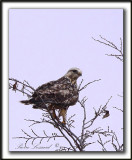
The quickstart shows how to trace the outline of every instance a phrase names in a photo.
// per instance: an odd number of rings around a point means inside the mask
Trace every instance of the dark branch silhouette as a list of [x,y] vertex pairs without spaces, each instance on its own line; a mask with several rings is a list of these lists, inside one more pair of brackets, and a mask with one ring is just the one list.
[[[45,108],[42,109],[43,113],[42,114],[42,118],[39,120],[24,119],[27,121],[32,123],[28,126],[31,127],[38,124],[47,123],[55,127],[59,131],[61,135],[59,135],[56,133],[52,133],[52,135],[47,135],[45,131],[43,131],[44,135],[45,136],[40,136],[32,129],[31,128],[32,135],[29,134],[23,130],[21,131],[23,132],[25,136],[15,137],[13,138],[25,139],[25,146],[27,149],[27,145],[29,141],[33,145],[35,140],[39,139],[39,141],[38,145],[42,143],[43,140],[46,140],[48,142],[52,139],[61,138],[65,138],[69,144],[71,146],[69,147],[61,146],[60,148],[55,151],[75,151],[73,152],[80,151],[85,151],[85,148],[90,145],[95,143],[97,142],[90,142],[87,140],[93,136],[93,135],[98,134],[99,138],[100,139],[96,141],[100,144],[101,144],[103,152],[104,151],[106,151],[105,147],[104,147],[106,143],[111,143],[116,151],[121,151],[123,147],[120,146],[119,143],[115,144],[114,140],[118,141],[118,140],[116,136],[113,132],[104,131],[100,131],[103,130],[99,127],[92,131],[90,131],[90,128],[99,116],[102,116],[102,119],[107,117],[110,115],[108,109],[107,110],[107,105],[112,97],[112,95],[108,100],[105,105],[101,105],[97,111],[94,108],[95,113],[93,118],[89,120],[87,120],[85,102],[88,100],[85,96],[81,101],[79,100],[78,102],[83,109],[83,115],[84,117],[80,136],[77,136],[71,129],[75,127],[73,124],[74,124],[74,120],[72,119],[75,115],[75,114],[70,116],[67,121],[66,125],[64,125],[59,121],[53,118],[51,113],[49,112],[48,108],[44,105]],[[31,87],[27,81],[21,82],[13,78],[10,78],[9,88],[16,92],[17,91],[18,91],[26,95],[30,98],[32,94],[35,90],[32,86]],[[112,139],[108,141],[103,143],[102,140],[100,136],[101,134],[105,136],[107,135],[113,134],[113,138]],[[79,86],[78,90],[81,91],[87,87],[88,85],[92,83],[101,80],[99,79],[88,83],[81,88],[81,87],[83,80],[81,82]],[[17,85],[14,90],[12,83],[17,84]]]
[[121,54],[105,54],[108,56],[112,56],[118,59],[123,62],[123,51],[122,40],[120,37],[120,48],[119,48],[112,42],[108,40],[100,35],[101,40],[97,39],[96,39],[92,37],[93,39],[94,40],[98,42],[108,46],[114,49],[120,53]]
[[[85,127],[86,123],[85,122],[86,118],[86,114],[85,105],[86,100],[84,97],[81,102],[80,100],[79,102],[83,108],[84,110],[84,117],[82,129],[81,138],[76,135],[76,134],[71,131],[72,126],[73,127],[74,120],[71,119],[76,115],[72,115],[67,121],[67,125],[63,125],[60,121],[58,121],[52,117],[52,115],[49,111],[44,104],[44,108],[41,110],[44,111],[43,116],[41,120],[41,121],[32,120],[28,119],[25,120],[28,121],[32,122],[32,124],[28,127],[30,127],[37,124],[44,123],[48,123],[51,125],[52,125],[60,131],[61,135],[59,137],[58,135],[52,136],[46,136],[46,134],[45,133],[45,137],[39,136],[32,130],[32,132],[34,135],[35,136],[30,136],[29,134],[22,130],[25,134],[28,137],[15,137],[18,138],[22,138],[26,140],[25,145],[26,146],[28,141],[31,140],[32,140],[32,145],[37,138],[40,139],[40,143],[43,139],[46,139],[47,138],[48,140],[52,138],[60,137],[64,137],[69,143],[69,144],[74,151],[83,151],[86,146],[90,144],[89,143],[85,144],[85,140],[83,139],[87,138],[84,136],[84,130],[88,127]],[[20,82],[20,81],[13,78],[9,78],[10,83],[9,84],[9,88],[15,91],[15,92],[18,91],[28,96],[29,97],[31,97],[32,94],[35,90],[28,82],[24,80],[24,82]],[[82,83],[81,81],[81,85],[80,83],[78,90],[81,91],[87,87],[88,85],[92,83],[101,80],[99,79],[100,80],[95,80],[91,82],[88,83],[81,88],[80,88]],[[104,111],[105,106],[99,111],[101,112],[97,115],[96,113],[96,118],[94,117],[95,120],[99,114],[104,113],[105,113],[105,109]],[[14,87],[13,89],[13,84],[10,82],[15,82],[13,83],[18,85]],[[43,101],[42,102],[43,104]]]
[[51,137],[50,135],[49,137],[43,129],[44,136],[41,136],[37,135],[37,132],[36,134],[32,128],[31,131],[33,133],[33,137],[32,135],[30,135],[24,131],[22,129],[22,132],[26,135],[22,137],[15,137],[13,138],[25,139],[26,140],[25,143],[25,148],[27,148],[27,144],[29,140],[30,142],[30,139],[33,146],[35,140],[40,139],[39,143],[40,145],[45,138],[47,141],[48,143],[50,139],[54,139],[55,140],[57,138],[64,137],[62,136],[61,136],[56,133],[52,133]]

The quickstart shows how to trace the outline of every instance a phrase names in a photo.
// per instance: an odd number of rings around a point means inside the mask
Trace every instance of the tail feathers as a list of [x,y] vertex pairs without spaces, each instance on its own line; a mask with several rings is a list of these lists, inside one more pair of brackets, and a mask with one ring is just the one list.
[[36,101],[34,100],[36,99],[32,98],[28,100],[24,100],[20,101],[22,103],[26,105],[34,104],[33,107],[35,109],[37,109],[42,108],[40,109],[44,108],[47,108],[46,104],[41,102],[42,101]]
[[22,103],[26,105],[27,105],[31,104],[30,100],[21,100],[23,101],[19,101]]
[[46,109],[47,108],[46,104],[42,103],[36,103],[38,104],[34,104],[33,107],[35,109]]

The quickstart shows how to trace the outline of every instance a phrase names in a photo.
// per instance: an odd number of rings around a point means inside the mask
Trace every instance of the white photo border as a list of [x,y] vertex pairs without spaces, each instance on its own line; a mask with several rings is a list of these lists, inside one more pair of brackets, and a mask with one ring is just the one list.
[[[2,74],[3,72],[2,79],[3,84],[2,97],[2,131],[2,136],[3,134],[2,141],[2,157],[3,159],[7,158],[14,159],[18,158],[23,159],[21,158],[34,159],[49,159],[47,158],[60,159],[66,158],[75,159],[94,159],[92,158],[99,159],[119,159],[117,158],[126,159],[131,158],[131,120],[131,104],[130,100],[131,76],[130,68],[131,64],[131,50],[130,45],[131,39],[130,34],[131,36],[131,2],[82,2],[84,3],[78,2],[56,2],[22,2],[2,2]],[[87,8],[123,8],[125,12],[124,23],[124,35],[125,55],[124,78],[125,78],[124,82],[125,99],[125,104],[124,102],[125,110],[125,123],[124,123],[127,136],[125,136],[125,145],[126,149],[124,153],[109,153],[111,152],[103,153],[94,152],[78,153],[61,153],[47,152],[49,153],[41,152],[9,152],[8,145],[9,147],[8,134],[9,127],[8,122],[9,122],[8,113],[8,98],[9,100],[8,93],[8,62],[9,46],[8,41],[9,43],[8,30],[9,25],[8,20],[8,10],[11,8],[15,8],[17,9],[22,8],[26,9],[27,8],[38,8],[36,9],[43,8],[72,8],[70,9],[77,8],[82,8],[80,9]]]

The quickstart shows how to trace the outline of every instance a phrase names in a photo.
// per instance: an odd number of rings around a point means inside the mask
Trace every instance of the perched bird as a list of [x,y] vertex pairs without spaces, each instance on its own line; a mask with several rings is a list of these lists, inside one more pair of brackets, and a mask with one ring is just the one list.
[[[79,96],[79,94],[77,86],[77,80],[82,74],[81,70],[78,68],[71,68],[64,76],[59,79],[55,81],[51,81],[47,83],[42,85],[36,89],[31,98],[32,99],[20,101],[26,105],[28,105],[33,104],[33,108],[36,109],[38,108],[41,109],[45,107],[45,104],[48,108],[54,119],[60,120],[59,119],[58,117],[62,116],[63,120],[62,123],[65,124],[66,122],[66,117],[67,109],[71,106],[76,104],[78,100]],[[59,116],[57,117],[56,113],[55,112],[56,109],[59,109]]]

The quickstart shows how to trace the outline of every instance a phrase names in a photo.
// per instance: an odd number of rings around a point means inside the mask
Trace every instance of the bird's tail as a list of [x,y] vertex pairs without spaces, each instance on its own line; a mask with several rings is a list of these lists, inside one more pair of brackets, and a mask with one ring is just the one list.
[[22,103],[26,105],[27,105],[31,104],[30,100],[21,100],[23,101],[19,101]]

